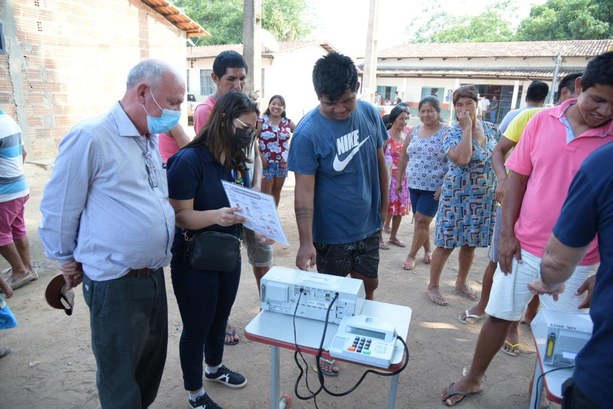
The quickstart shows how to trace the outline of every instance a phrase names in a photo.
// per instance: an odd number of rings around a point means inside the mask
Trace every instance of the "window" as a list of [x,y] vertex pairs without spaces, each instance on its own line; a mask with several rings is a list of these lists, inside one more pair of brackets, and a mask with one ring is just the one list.
[[216,90],[215,84],[211,77],[212,69],[200,69],[200,95],[204,96],[213,94]]
[[4,54],[6,53],[5,46],[5,40],[4,36],[3,27],[2,23],[0,23],[0,54]]
[[443,98],[445,90],[444,87],[422,87],[421,96],[422,99],[427,96],[433,96],[439,99]]

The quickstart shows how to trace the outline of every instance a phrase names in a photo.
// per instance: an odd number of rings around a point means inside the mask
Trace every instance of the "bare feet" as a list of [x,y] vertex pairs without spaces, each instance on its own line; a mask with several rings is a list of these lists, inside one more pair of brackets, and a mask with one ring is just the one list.
[[441,400],[445,406],[453,406],[469,396],[481,393],[482,389],[480,385],[473,385],[465,384],[464,379],[456,383],[452,383],[447,387],[442,390],[441,395]]
[[467,286],[468,287],[457,287],[456,285],[455,289],[458,294],[472,301],[477,301],[478,297],[474,291]]
[[446,300],[441,294],[438,287],[434,287],[432,288],[428,288],[427,293],[427,295],[431,302],[438,305],[444,306],[448,304]]

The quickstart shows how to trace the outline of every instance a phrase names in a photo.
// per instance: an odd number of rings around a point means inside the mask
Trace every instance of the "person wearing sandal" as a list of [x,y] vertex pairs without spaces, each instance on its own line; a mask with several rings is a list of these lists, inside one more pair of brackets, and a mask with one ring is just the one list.
[[0,110],[0,157],[0,254],[6,259],[10,266],[6,279],[9,286],[14,290],[22,287],[37,279],[38,275],[32,268],[31,255],[24,218],[25,204],[29,198],[29,189],[23,169],[26,153],[23,147],[21,128],[8,114]]
[[[415,268],[417,253],[420,248],[424,248],[423,264],[430,264],[431,260],[430,233],[430,225],[437,211],[441,187],[448,167],[447,158],[443,150],[443,140],[449,129],[446,125],[440,121],[440,107],[439,100],[432,96],[427,96],[420,101],[418,108],[421,124],[415,127],[405,141],[401,152],[397,178],[403,178],[408,165],[407,175],[411,204],[415,217],[413,238],[410,249],[402,268],[407,271]],[[397,180],[396,187],[400,186]]]
[[[357,70],[351,58],[338,53],[331,53],[319,59],[315,65],[312,78],[319,105],[305,115],[296,128],[288,161],[289,170],[295,173],[295,197],[294,204],[300,242],[295,264],[302,271],[316,265],[319,273],[343,277],[349,276],[363,281],[367,299],[372,300],[378,284],[379,244],[382,216],[387,208],[389,186],[383,145],[388,136],[383,122],[373,105],[357,99],[359,84]],[[329,374],[337,372],[333,361],[321,370]]]
[[402,218],[410,211],[408,190],[407,187],[407,179],[404,171],[399,173],[400,158],[405,141],[403,131],[410,116],[410,109],[405,104],[400,104],[394,107],[387,118],[386,125],[388,132],[389,139],[384,143],[384,150],[386,154],[391,160],[390,184],[389,195],[389,204],[386,215],[384,229],[389,227],[391,222],[390,236],[387,244],[399,247],[406,247],[406,244],[396,237],[397,235]]
[[478,92],[474,86],[462,86],[453,93],[453,102],[456,113],[457,123],[444,138],[443,144],[444,150],[449,159],[449,167],[444,179],[436,218],[435,239],[436,248],[433,255],[430,271],[430,280],[427,290],[427,295],[432,302],[439,305],[446,305],[448,301],[440,294],[439,283],[444,265],[455,248],[460,248],[458,273],[455,285],[455,289],[458,294],[473,301],[477,301],[477,296],[469,286],[467,280],[476,247],[489,247],[494,226],[496,177],[492,165],[492,153],[499,138],[499,133],[495,125],[477,119]]

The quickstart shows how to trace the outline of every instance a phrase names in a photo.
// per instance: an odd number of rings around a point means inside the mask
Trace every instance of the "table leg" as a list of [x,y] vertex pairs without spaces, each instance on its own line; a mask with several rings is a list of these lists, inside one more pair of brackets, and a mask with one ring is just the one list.
[[389,409],[393,409],[395,408],[396,398],[398,387],[399,378],[399,374],[392,376],[390,390],[388,398],[388,403],[387,408]]
[[271,409],[279,409],[280,385],[280,352],[278,346],[271,346],[271,396],[270,394]]
[[538,408],[540,404],[542,391],[542,386],[544,383],[544,379],[541,379],[541,382],[537,382],[542,373],[541,364],[540,366],[539,361],[537,358],[535,365],[534,377],[532,387],[531,399],[530,402],[529,409]]

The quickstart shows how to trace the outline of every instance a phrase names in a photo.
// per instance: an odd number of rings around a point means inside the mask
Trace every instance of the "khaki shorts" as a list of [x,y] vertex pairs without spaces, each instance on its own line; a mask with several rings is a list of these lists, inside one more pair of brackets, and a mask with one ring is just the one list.
[[[519,321],[533,296],[528,287],[528,283],[540,277],[540,268],[541,258],[535,256],[522,249],[521,253],[522,261],[520,265],[514,258],[512,273],[506,276],[498,266],[494,275],[492,288],[488,304],[485,311],[490,316],[509,321]],[[539,296],[542,309],[564,312],[581,312],[577,307],[585,299],[585,294],[578,296],[574,294],[585,280],[596,273],[598,265],[590,266],[577,266],[572,275],[566,283],[564,293],[560,294],[558,301],[554,301],[551,295]]]
[[272,246],[264,243],[260,241],[252,230],[245,228],[244,231],[244,235],[243,239],[247,249],[249,263],[254,267],[271,267],[273,260],[273,253]]

